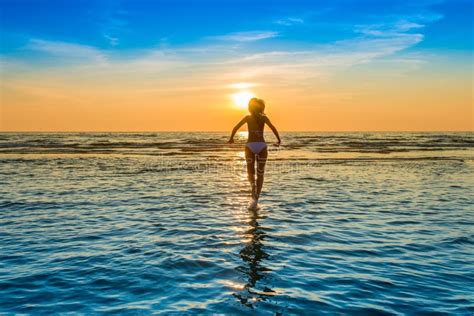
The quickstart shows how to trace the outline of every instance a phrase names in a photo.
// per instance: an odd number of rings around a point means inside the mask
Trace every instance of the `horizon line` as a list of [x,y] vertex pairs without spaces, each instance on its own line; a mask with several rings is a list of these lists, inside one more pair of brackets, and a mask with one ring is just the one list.
[[[4,131],[0,130],[0,133],[71,133],[223,133],[225,132],[230,134],[231,130],[160,130],[147,130],[143,131],[137,130],[126,131],[114,130],[73,130],[69,131],[63,130],[53,131],[55,130],[45,131],[26,131],[22,130],[14,131],[16,130]],[[280,133],[474,133],[474,129],[472,130],[281,130]],[[265,131],[269,133],[272,131]]]

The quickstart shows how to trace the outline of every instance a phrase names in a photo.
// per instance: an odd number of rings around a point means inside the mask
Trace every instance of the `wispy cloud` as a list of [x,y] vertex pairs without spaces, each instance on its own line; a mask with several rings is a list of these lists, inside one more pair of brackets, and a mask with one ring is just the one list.
[[287,26],[291,26],[297,24],[303,24],[304,22],[305,21],[301,18],[289,17],[285,18],[283,18],[276,21],[275,23],[280,25]]
[[226,88],[233,89],[247,89],[259,86],[261,86],[263,85],[259,83],[249,82],[238,82],[240,83],[235,83],[223,86]]
[[91,46],[83,45],[75,43],[71,43],[58,41],[51,41],[40,39],[31,39],[25,48],[33,51],[45,53],[57,57],[62,61],[67,60],[77,60],[89,62],[105,62],[107,58],[105,53],[98,49]]
[[383,23],[359,24],[354,26],[354,32],[366,35],[380,37],[391,37],[403,34],[408,34],[407,32],[424,28],[427,23],[431,23],[439,20],[443,18],[443,16],[439,14],[426,13],[428,14],[423,14],[403,16],[390,16],[378,17],[383,18],[384,22]]
[[113,11],[108,11],[105,16],[105,21],[103,27],[102,36],[107,40],[110,45],[114,47],[120,44],[120,40],[119,35],[122,33],[127,31],[127,27],[128,23],[125,18],[128,14],[128,12],[124,10],[117,10]]
[[395,27],[398,31],[405,32],[414,29],[424,28],[426,26],[423,24],[412,22],[405,20],[400,20],[395,26]]
[[391,25],[383,24],[361,25],[357,25],[353,28],[355,32],[370,36],[379,37],[391,37],[400,35],[405,33],[414,29],[419,29],[425,27],[425,25],[406,21],[400,21],[395,24]]
[[262,40],[277,37],[280,33],[273,31],[250,31],[246,32],[239,32],[231,33],[224,35],[208,37],[208,39],[211,39],[223,41],[244,42],[250,42]]
[[107,39],[110,45],[113,46],[117,46],[119,43],[119,38],[115,36],[109,35],[108,33],[104,33],[103,35],[105,39]]
[[275,24],[282,26],[292,26],[303,25],[308,26],[312,25],[315,21],[323,16],[328,13],[334,10],[334,7],[327,7],[317,10],[311,10],[306,12],[302,12],[296,16],[289,16],[283,17],[274,21]]

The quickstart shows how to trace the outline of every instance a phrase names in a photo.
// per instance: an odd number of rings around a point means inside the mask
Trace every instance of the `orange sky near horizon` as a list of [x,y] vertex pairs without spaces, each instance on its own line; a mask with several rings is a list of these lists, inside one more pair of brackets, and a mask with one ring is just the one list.
[[386,71],[378,74],[374,71],[357,72],[340,74],[314,80],[307,85],[295,84],[269,77],[265,79],[265,84],[236,82],[222,85],[213,82],[208,86],[186,87],[181,78],[171,79],[168,86],[141,85],[123,76],[112,80],[85,72],[82,76],[67,76],[68,68],[45,72],[32,72],[25,76],[8,78],[1,82],[0,131],[227,131],[248,111],[241,104],[237,105],[233,94],[245,91],[264,99],[267,104],[266,112],[281,131],[472,131],[474,126],[473,111],[472,78],[469,70],[435,72],[422,70],[388,76]]

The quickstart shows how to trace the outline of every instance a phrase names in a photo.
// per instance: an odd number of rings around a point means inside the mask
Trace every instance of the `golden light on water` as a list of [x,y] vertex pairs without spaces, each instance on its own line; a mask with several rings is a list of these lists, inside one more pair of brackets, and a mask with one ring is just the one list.
[[247,139],[248,135],[248,131],[239,131],[237,135],[239,139],[243,140]]
[[242,290],[246,287],[245,286],[244,284],[240,284],[236,282],[229,280],[222,280],[218,283],[220,283],[229,288],[235,290]]
[[249,100],[255,96],[254,94],[248,91],[242,91],[232,94],[232,98],[234,102],[235,106],[241,109],[247,109]]

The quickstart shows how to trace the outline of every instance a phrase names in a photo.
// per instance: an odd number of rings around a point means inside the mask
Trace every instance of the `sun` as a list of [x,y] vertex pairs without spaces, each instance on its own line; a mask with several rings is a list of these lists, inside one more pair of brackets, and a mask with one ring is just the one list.
[[249,100],[256,96],[252,93],[247,91],[243,91],[239,92],[232,94],[232,98],[236,106],[241,109],[246,109],[248,105]]

